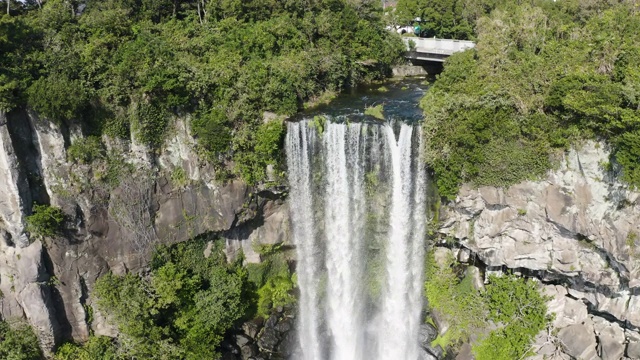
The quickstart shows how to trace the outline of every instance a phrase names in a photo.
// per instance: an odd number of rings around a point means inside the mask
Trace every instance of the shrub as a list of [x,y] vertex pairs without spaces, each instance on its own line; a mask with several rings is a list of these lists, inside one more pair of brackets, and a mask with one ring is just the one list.
[[516,277],[512,275],[507,275],[502,277],[490,276],[485,295],[485,300],[489,309],[488,320],[500,325],[498,329],[493,331],[486,337],[472,347],[477,360],[507,360],[523,358],[532,354],[530,348],[535,336],[549,324],[552,318],[546,314],[547,310],[546,302],[548,299],[541,295],[538,290],[535,282]]
[[112,339],[102,336],[91,336],[85,344],[79,345],[72,343],[65,343],[58,348],[54,357],[55,360],[114,360],[118,359],[116,346],[113,343]]
[[277,244],[273,245],[263,245],[256,249],[261,255],[263,261],[258,264],[247,264],[248,280],[257,289],[256,294],[257,298],[256,311],[258,316],[265,317],[269,315],[271,309],[275,307],[291,304],[295,302],[295,298],[292,294],[292,291],[295,286],[294,275],[292,275],[289,266],[282,249],[282,244]]
[[162,105],[152,102],[143,102],[132,105],[131,118],[131,122],[134,133],[136,137],[140,142],[153,148],[159,147],[164,142],[164,136],[169,119],[169,114],[162,107]]
[[230,148],[232,138],[230,125],[225,112],[220,109],[215,108],[193,119],[191,125],[199,144],[210,158],[215,160],[222,154],[226,153]]
[[33,209],[33,214],[26,218],[27,226],[27,231],[36,236],[46,236],[51,237],[56,235],[61,231],[66,216],[60,208],[47,205],[42,205],[34,204]]
[[99,137],[94,136],[90,136],[86,138],[77,138],[67,150],[67,154],[69,161],[82,164],[89,164],[94,160],[104,157],[104,149]]
[[259,297],[258,304],[258,315],[264,317],[268,317],[271,309],[277,307],[295,303],[295,298],[292,294],[294,284],[290,276],[281,276],[273,278],[269,278],[264,286],[257,291]]
[[249,127],[245,127],[234,139],[234,146],[236,166],[237,173],[249,184],[255,184],[265,180],[267,165],[277,165],[279,161],[282,144],[284,140],[285,128],[282,121],[275,120],[260,125],[254,133]]
[[38,344],[38,340],[31,327],[22,322],[18,322],[10,324],[4,321],[0,321],[0,358],[4,359],[19,360],[38,360],[42,359],[42,354]]
[[245,317],[253,298],[249,293],[246,271],[238,264],[227,264],[223,254],[214,250],[206,259],[203,254],[206,242],[197,239],[170,247],[160,247],[153,257],[150,276],[144,277],[134,274],[119,275],[107,274],[97,280],[95,288],[99,308],[113,317],[127,345],[119,349],[128,357],[143,358],[200,359],[218,357],[217,348],[227,330],[238,320]]
[[[509,275],[499,277],[491,276],[485,290],[481,293],[474,288],[470,277],[466,276],[461,279],[454,270],[456,264],[453,257],[449,257],[442,267],[435,263],[433,252],[429,252],[427,259],[427,273],[425,289],[429,307],[436,312],[449,324],[449,328],[445,334],[435,340],[433,345],[441,345],[444,349],[448,346],[455,348],[460,344],[469,340],[473,334],[480,335],[479,339],[471,348],[478,360],[503,360],[523,358],[527,355],[534,337],[550,323],[551,319],[547,314],[546,298],[539,293],[535,282]],[[498,327],[487,335],[482,335],[487,330],[489,321]]]
[[471,280],[468,276],[460,280],[454,271],[455,261],[453,257],[448,258],[442,267],[437,264],[431,251],[427,258],[427,270],[425,290],[430,308],[437,311],[451,325],[444,339],[439,339],[443,348],[470,340],[470,335],[486,326],[485,320],[486,306],[479,292],[472,285]]
[[170,176],[173,183],[175,185],[179,187],[183,187],[187,185],[189,183],[189,179],[183,167],[176,167],[171,171],[171,175]]
[[33,82],[33,83],[27,91],[30,105],[39,113],[44,117],[59,123],[77,118],[81,112],[88,104],[89,97],[82,83],[78,80],[73,80],[63,75],[53,74],[49,76],[44,76]]
[[[427,92],[421,104],[425,113],[426,158],[435,173],[436,183],[441,195],[454,199],[461,184],[508,186],[525,180],[538,178],[552,167],[550,159],[559,151],[566,150],[577,141],[588,139],[607,140],[612,145],[614,156],[623,169],[622,179],[635,187],[640,185],[640,172],[637,165],[640,152],[637,129],[639,119],[637,93],[638,74],[637,67],[630,66],[630,59],[637,55],[640,44],[633,31],[640,23],[628,4],[619,3],[602,5],[601,11],[585,13],[581,8],[567,8],[562,5],[533,2],[519,5],[495,3],[499,9],[477,19],[477,45],[475,49],[452,55],[445,62],[444,70]],[[591,41],[598,34],[613,32],[621,22],[625,29],[614,45]],[[618,55],[606,60],[595,54],[607,53],[610,45],[622,49]],[[532,26],[540,29],[535,32],[525,31]],[[576,37],[563,36],[575,30]]]

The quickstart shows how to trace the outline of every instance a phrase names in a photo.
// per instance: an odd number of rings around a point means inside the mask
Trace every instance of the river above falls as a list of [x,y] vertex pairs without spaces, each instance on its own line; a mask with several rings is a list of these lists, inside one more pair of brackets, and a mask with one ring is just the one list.
[[381,121],[378,119],[364,114],[366,108],[382,104],[385,119],[395,119],[410,123],[418,122],[423,119],[422,111],[419,107],[419,102],[430,85],[430,80],[423,77],[419,78],[415,77],[389,81],[381,84],[362,86],[354,88],[340,94],[328,104],[324,104],[305,111],[294,118],[297,120],[322,115],[330,117],[337,121]]

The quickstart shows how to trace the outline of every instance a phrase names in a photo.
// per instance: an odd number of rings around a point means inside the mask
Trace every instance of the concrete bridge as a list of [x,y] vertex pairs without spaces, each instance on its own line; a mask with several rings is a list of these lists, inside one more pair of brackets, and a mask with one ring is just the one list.
[[475,43],[471,41],[446,39],[409,37],[404,37],[403,40],[407,48],[407,51],[405,56],[413,62],[437,62],[441,63],[453,53],[460,52],[475,47]]

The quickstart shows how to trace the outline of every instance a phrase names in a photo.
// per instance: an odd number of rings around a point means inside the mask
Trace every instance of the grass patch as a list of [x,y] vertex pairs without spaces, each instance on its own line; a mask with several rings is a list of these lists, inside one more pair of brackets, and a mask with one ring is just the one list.
[[312,109],[321,105],[326,105],[336,98],[338,94],[335,90],[326,90],[319,95],[314,97],[303,103],[303,107],[306,111],[308,109]]
[[90,137],[77,139],[72,143],[67,150],[67,156],[69,161],[81,164],[88,164],[97,159],[104,158],[104,147],[100,140],[100,138],[95,136],[88,136]]
[[371,116],[379,120],[384,120],[385,118],[383,112],[384,108],[383,104],[378,104],[378,105],[366,107],[364,113],[366,115]]

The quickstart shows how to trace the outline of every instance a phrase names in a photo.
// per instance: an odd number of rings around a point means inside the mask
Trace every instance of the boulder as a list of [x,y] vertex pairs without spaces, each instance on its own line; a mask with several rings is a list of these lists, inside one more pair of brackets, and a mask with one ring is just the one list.
[[584,324],[576,324],[565,327],[558,332],[558,337],[564,346],[566,353],[577,359],[593,359],[597,357],[595,332],[594,334],[593,325],[588,322]]
[[450,325],[440,313],[437,309],[434,309],[431,314],[431,317],[435,323],[436,326],[438,330],[438,334],[440,335],[444,335],[449,328]]
[[457,258],[460,263],[468,263],[471,257],[471,252],[469,249],[465,248],[461,248],[458,253]]
[[419,333],[419,343],[422,348],[428,348],[433,340],[438,336],[438,330],[432,325],[428,323],[420,324]]
[[259,338],[257,343],[260,349],[264,350],[268,352],[274,352],[279,342],[278,334],[276,330],[272,327],[265,327]]
[[616,360],[623,357],[625,350],[625,337],[624,330],[616,323],[611,323],[601,318],[593,317],[595,332],[598,338],[598,348],[600,356],[604,360]]
[[425,349],[421,348],[419,350],[419,355],[418,359],[421,360],[438,360],[438,358],[434,356]]
[[463,344],[458,353],[456,356],[455,360],[474,360],[474,357],[471,350],[471,346],[467,343]]
[[625,334],[628,342],[625,353],[628,358],[633,359],[640,359],[640,334],[637,332],[626,330]]
[[425,349],[436,358],[439,359],[443,359],[445,354],[444,350],[440,345],[436,345],[438,346],[432,347],[430,346]]

